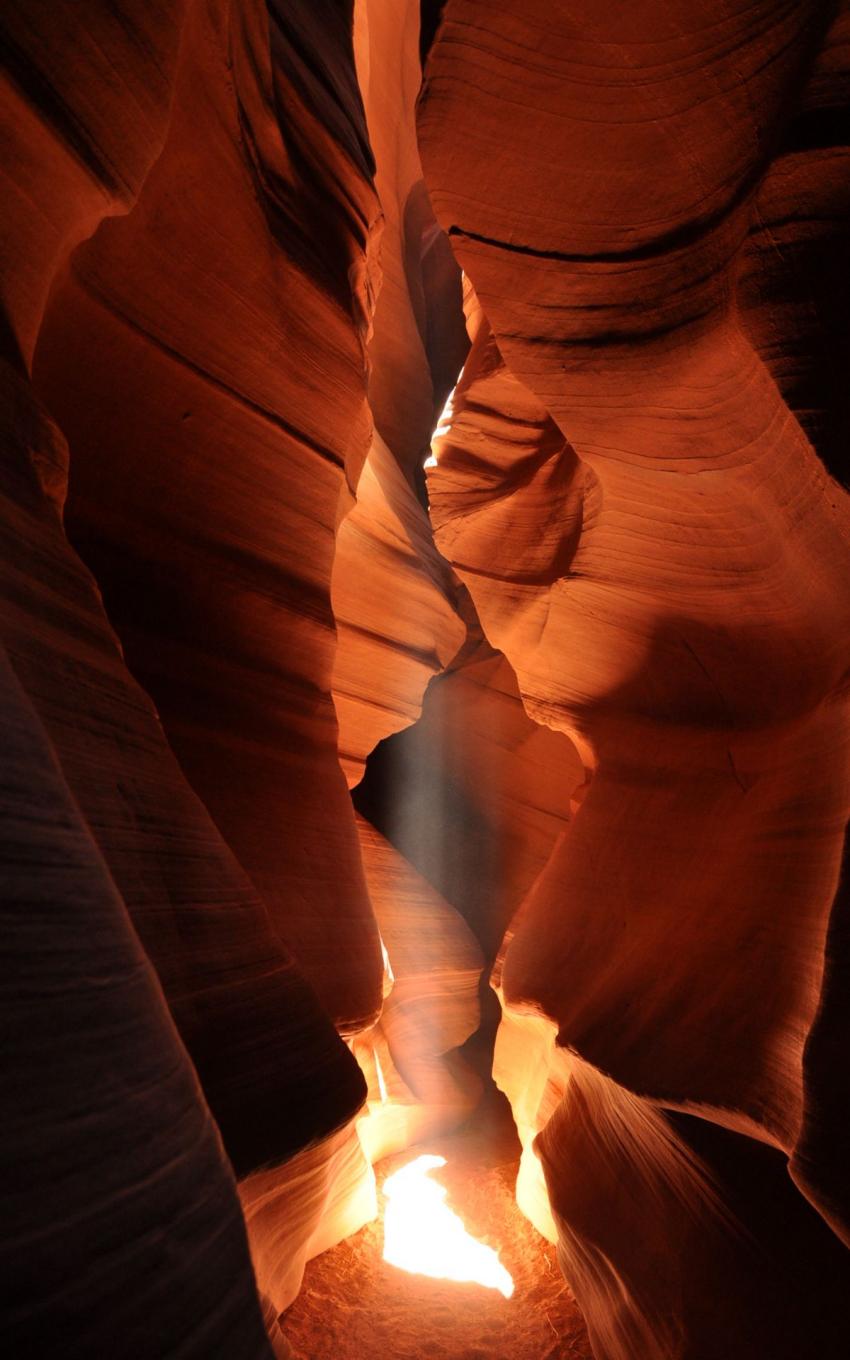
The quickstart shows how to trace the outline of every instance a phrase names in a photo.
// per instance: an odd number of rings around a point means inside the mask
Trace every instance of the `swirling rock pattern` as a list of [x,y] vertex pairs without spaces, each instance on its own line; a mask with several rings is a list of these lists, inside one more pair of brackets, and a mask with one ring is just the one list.
[[466,627],[456,608],[456,587],[445,562],[436,551],[427,515],[395,458],[376,431],[357,488],[356,503],[339,528],[332,580],[332,601],[338,637],[333,677],[333,692],[339,726],[339,756],[350,786],[362,780],[367,758],[381,740],[419,719],[426,687],[452,660],[466,638]]
[[358,1125],[364,1146],[372,1162],[459,1124],[476,1108],[481,1086],[456,1051],[477,1028],[479,1020],[478,987],[483,961],[478,943],[464,920],[372,825],[358,817],[358,827],[366,875],[387,958],[386,996],[379,1024],[353,1042],[355,1052],[369,1081],[367,1113]]
[[[68,1353],[160,1355],[179,1343],[191,1354],[267,1355],[235,1187],[207,1106],[239,1176],[286,1160],[322,1138],[324,1193],[287,1206],[301,1239],[351,1226],[352,1178],[340,1213],[329,1211],[329,1194],[339,1199],[334,1148],[367,1094],[363,1077],[284,945],[277,896],[257,896],[271,833],[259,835],[252,859],[236,825],[220,836],[236,791],[267,816],[263,796],[281,792],[288,747],[303,772],[310,740],[326,779],[322,808],[339,855],[337,930],[302,957],[343,1028],[373,1017],[380,1005],[381,958],[337,750],[329,680],[332,634],[327,603],[334,522],[345,470],[354,482],[369,441],[361,331],[368,325],[368,224],[351,230],[347,259],[334,256],[347,310],[305,249],[292,193],[289,231],[256,198],[261,176],[283,169],[276,97],[296,102],[283,73],[275,93],[269,53],[286,44],[260,5],[83,6],[5,11],[11,57],[7,107],[15,152],[5,162],[9,267],[5,271],[3,639],[27,702],[8,701],[12,733],[31,702],[48,757],[31,756],[31,786],[12,783],[2,806],[25,863],[57,863],[51,884],[11,882],[14,976],[58,999],[46,960],[66,937],[91,941],[89,966],[69,944],[64,1000],[93,1014],[59,1046],[53,1000],[13,1060],[7,1137],[67,1149],[28,1208],[21,1202],[15,1149],[3,1187],[16,1275],[5,1321],[12,1344],[37,1348],[59,1335]],[[294,646],[288,660],[310,696],[291,710],[301,747],[278,728],[266,757],[258,743],[282,717],[280,699],[265,717],[250,710],[268,687],[270,631],[280,638],[287,590],[278,530],[273,562],[262,558],[257,512],[269,499],[273,465],[291,483],[298,458],[315,491],[323,553],[298,584],[306,667]],[[314,428],[298,428],[302,374],[279,409],[281,376],[258,338],[243,344],[262,308],[275,335],[289,331],[281,272],[324,300],[330,386],[346,396],[344,436],[328,451]],[[312,91],[302,112],[326,167],[341,140],[350,159],[358,154],[356,126],[340,131],[331,92]],[[308,891],[325,902],[326,860],[308,857],[318,801],[305,775],[304,836],[274,837],[316,867]],[[26,381],[37,337],[39,390],[73,438],[71,490],[66,503],[67,444]],[[346,15],[337,31],[323,25],[322,42],[347,55],[350,108],[359,113]],[[67,542],[62,514],[76,541],[97,569],[119,644],[94,581]],[[68,273],[69,253],[104,217],[133,209],[82,250]],[[58,782],[69,808],[52,830],[46,791]],[[347,920],[355,938],[342,982],[332,983]],[[208,810],[196,793],[214,771],[224,803]],[[65,881],[53,938],[45,908],[66,864]],[[29,847],[18,804],[34,799],[38,834]],[[205,675],[200,653],[227,644],[233,653]],[[234,477],[234,449],[254,459],[252,476]],[[300,270],[285,262],[278,235],[302,251]],[[371,202],[367,152],[360,149],[362,202]],[[158,1286],[142,1289],[151,1252],[157,1254]],[[13,985],[8,1009],[22,1025],[23,999]],[[89,1045],[91,1105],[80,1107]],[[20,1112],[24,1066],[36,1092]],[[173,481],[174,457],[187,459],[181,492]],[[223,705],[220,724],[203,715],[211,697]],[[28,900],[35,902],[30,930],[16,930]],[[142,675],[162,707],[159,714],[136,680]],[[297,876],[285,854],[297,922]],[[123,1008],[112,977],[128,978]],[[251,1227],[256,1260],[266,1246]],[[135,1209],[141,1179],[149,1200]],[[248,602],[260,611],[246,629]]]
[[[72,797],[45,732],[4,653],[0,675],[4,711],[3,830],[4,1039],[2,1069],[4,1178],[0,1195],[4,1224],[1,1334],[10,1355],[48,1355],[62,1335],[68,1356],[109,1355],[122,1337],[140,1357],[174,1351],[202,1358],[223,1345],[234,1357],[269,1357],[233,1181],[220,1140],[153,973],[95,842]],[[164,1224],[180,1249],[163,1258]]]
[[[369,311],[367,264],[371,223],[377,215],[349,47],[348,70],[328,52],[320,84],[301,49],[311,36],[309,6],[286,7],[285,16],[258,6],[202,5],[191,13],[166,144],[132,213],[105,225],[77,255],[55,294],[39,340],[35,380],[74,448],[66,521],[70,535],[94,570],[132,671],[152,696],[181,766],[262,896],[279,939],[292,951],[341,1029],[350,1033],[374,1019],[380,1006],[380,958],[343,779],[339,773],[330,680],[334,636],[328,590],[339,501],[346,476],[355,482],[370,441],[363,342]],[[312,355],[306,381],[295,354]],[[199,235],[197,224],[206,214],[216,225]],[[337,40],[344,52],[343,15]]]
[[[523,1143],[518,1202],[558,1250],[600,1360],[844,1360],[850,1212],[846,889],[840,863],[850,800],[850,516],[846,497],[849,10],[825,0],[639,0],[631,5],[470,0],[293,0],[7,0],[1,20],[5,46],[0,487],[3,764],[0,773],[5,968],[0,1197],[6,1229],[1,1335],[15,1354],[286,1356],[280,1315],[297,1294],[305,1262],[375,1215],[374,1159],[470,1115],[478,1084],[458,1053],[479,1020],[479,980],[486,964],[502,1010],[493,1066]],[[421,466],[441,412],[427,488]]]
[[[528,899],[505,953],[500,979],[507,1008],[546,1016],[559,1043],[583,1060],[539,1140],[568,1267],[602,1355],[707,1353],[792,1355],[807,1344],[806,1309],[755,1336],[733,1283],[711,1329],[673,1271],[642,1274],[625,1211],[605,1244],[605,1281],[586,1256],[595,1191],[604,1203],[605,1181],[589,1143],[566,1133],[582,1124],[627,1175],[667,1175],[671,1197],[688,1158],[636,1133],[634,1159],[623,1131],[659,1108],[687,1110],[737,1133],[703,1137],[723,1165],[812,1146],[825,1071],[807,1053],[835,977],[823,964],[848,809],[846,689],[848,507],[794,415],[812,360],[779,371],[791,337],[804,353],[829,332],[830,317],[759,352],[773,292],[786,312],[800,292],[787,282],[795,257],[758,260],[784,194],[803,204],[786,226],[796,256],[818,244],[839,251],[846,232],[841,188],[812,232],[837,148],[794,148],[794,109],[840,103],[846,45],[826,34],[830,11],[819,6],[690,8],[686,20],[650,3],[601,17],[591,6],[499,8],[449,0],[431,50],[419,113],[420,143],[432,200],[495,336],[479,333],[430,482],[438,542],[469,587],[487,635],[513,665],[529,713],[574,738],[588,770],[587,796]],[[791,1164],[800,1186],[831,1223],[847,1222],[838,1181],[810,1155]],[[519,533],[554,499],[559,510],[513,559],[504,551],[506,522]],[[838,1353],[846,1338],[833,1304],[821,1313],[824,1353]],[[770,1216],[756,1191],[739,1213],[757,1237]],[[547,443],[527,412],[534,402],[564,435]],[[608,1081],[569,1123],[594,1070]],[[700,1142],[703,1126],[677,1122],[677,1147]],[[471,132],[460,144],[453,133],[462,110]],[[813,435],[826,428],[816,408],[806,424]],[[692,1210],[700,1218],[699,1176],[694,1171]],[[622,1297],[617,1326],[609,1328],[613,1296]],[[793,148],[771,162],[785,135]],[[818,1247],[833,1262],[826,1233]]]

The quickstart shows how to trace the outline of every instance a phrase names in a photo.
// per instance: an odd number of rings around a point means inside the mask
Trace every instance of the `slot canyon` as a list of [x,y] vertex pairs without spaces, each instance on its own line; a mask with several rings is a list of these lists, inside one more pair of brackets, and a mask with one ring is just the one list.
[[817,0],[0,0],[5,70],[2,175],[2,759],[2,1050],[0,1092],[3,1355],[24,1360],[846,1360],[850,1353],[850,893],[842,859],[850,796],[850,2]]

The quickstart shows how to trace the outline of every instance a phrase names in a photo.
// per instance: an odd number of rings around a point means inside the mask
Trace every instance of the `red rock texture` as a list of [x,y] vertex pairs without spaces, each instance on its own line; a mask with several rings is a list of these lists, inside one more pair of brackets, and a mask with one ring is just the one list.
[[[306,97],[304,83],[315,79],[298,47],[311,23],[309,5],[267,18],[263,7],[198,6],[187,31],[166,144],[132,213],[101,228],[55,291],[36,354],[36,381],[75,449],[66,519],[70,535],[95,571],[131,669],[152,696],[180,764],[265,901],[276,933],[296,956],[341,1029],[355,1030],[379,1008],[380,957],[336,749],[334,711],[329,691],[334,629],[328,594],[338,504],[346,470],[353,482],[367,451],[369,432],[362,333],[368,321],[366,266],[371,222],[377,213],[361,138],[349,38],[348,71],[328,53],[330,87]],[[344,52],[343,15],[334,36]],[[306,380],[298,355],[312,355]]]
[[418,5],[391,0],[359,0],[355,7],[355,55],[371,144],[376,161],[375,184],[384,217],[380,251],[381,287],[376,302],[369,348],[371,362],[369,397],[376,429],[411,481],[418,480],[437,418],[462,366],[469,343],[460,320],[461,278],[448,241],[437,225],[423,178],[415,129],[415,106],[420,84]]
[[[775,1146],[789,1155],[797,1184],[831,1223],[847,1222],[840,1184],[810,1153],[825,1073],[809,1059],[836,976],[824,963],[848,807],[846,702],[848,502],[817,457],[794,413],[822,326],[792,328],[761,357],[772,293],[780,294],[779,328],[802,285],[788,281],[806,250],[843,249],[843,177],[829,178],[841,150],[795,139],[794,116],[839,105],[844,93],[842,23],[827,37],[828,10],[692,6],[685,20],[649,3],[602,19],[592,6],[499,8],[450,0],[430,52],[419,113],[420,146],[432,200],[493,332],[480,325],[430,483],[437,542],[469,587],[487,635],[514,666],[528,712],[574,739],[588,768],[588,792],[516,921],[500,973],[507,1011],[544,1015],[558,1044],[581,1059],[539,1140],[566,1263],[600,1355],[706,1353],[796,1355],[811,1341],[806,1318],[778,1310],[770,1327],[738,1272],[709,1326],[683,1272],[647,1269],[637,1226],[670,1215],[683,1194],[677,1164],[691,1176],[691,1213],[707,1219],[688,1145],[705,1142],[723,1170],[749,1159],[792,1215],[806,1216],[787,1179],[774,1184]],[[829,1355],[847,1344],[835,1297],[817,1309]],[[756,1238],[770,1232],[771,1216],[759,1191],[738,1212]],[[792,254],[763,260],[771,220],[781,220]],[[825,1232],[814,1232],[839,1295],[845,1268]],[[635,1174],[642,1184],[612,1218],[605,1194]],[[778,1277],[802,1268],[799,1240],[777,1268]],[[663,1109],[687,1110],[712,1124],[664,1120]],[[594,1199],[607,1228],[593,1260]],[[635,1131],[643,1119],[662,1120],[657,1139]],[[524,1075],[515,1070],[507,1082],[521,1101]],[[815,435],[825,422],[814,409],[806,427]],[[504,122],[508,103],[524,115]],[[805,357],[789,363],[791,341]]]
[[[350,1121],[367,1092],[360,1070],[332,1029],[355,1035],[378,1018],[383,966],[355,825],[339,763],[330,683],[335,631],[329,596],[335,530],[370,446],[365,345],[374,307],[379,211],[354,64],[350,13],[210,2],[135,12],[95,5],[28,16],[11,6],[8,15],[14,153],[7,162],[9,271],[4,277],[9,343],[8,572],[3,634],[19,677],[39,711],[70,791],[122,897],[116,931],[128,910],[204,1088],[192,1087],[199,1124],[209,1102],[236,1170],[267,1322],[292,1299],[306,1258],[375,1213],[372,1177]],[[258,1317],[249,1277],[232,1263],[245,1248],[229,1174],[222,1163],[217,1190],[222,1231],[231,1230],[229,1308]],[[433,221],[411,278],[441,271],[459,298],[459,272]],[[475,1027],[477,956],[465,945],[469,996],[456,1034],[425,1044],[432,1060]],[[429,388],[417,448],[426,444],[435,402],[425,346],[439,328],[421,304],[420,376]],[[100,1348],[124,1322],[106,1294]],[[69,1287],[86,1308],[86,1277],[68,1260]],[[413,228],[417,246],[428,219],[420,182]],[[447,609],[448,659],[464,629]],[[126,1059],[117,1039],[101,1056],[118,1071]],[[137,1344],[157,1350],[156,1310]],[[416,85],[407,82],[410,157]],[[441,1102],[456,1120],[469,1097]],[[461,362],[432,347],[436,369]],[[33,354],[37,398],[25,382]],[[48,1307],[40,1323],[60,1327]],[[455,313],[456,344],[467,344]],[[449,979],[460,973],[449,948]],[[111,1249],[94,1239],[95,1259]]]
[[479,1083],[456,1052],[477,1029],[479,1021],[478,986],[483,962],[480,947],[465,921],[376,829],[359,817],[358,828],[369,892],[378,919],[388,964],[384,1003],[379,1024],[355,1039],[353,1048],[370,1082],[366,1116],[357,1126],[371,1162],[461,1123],[474,1111],[481,1093]]
[[467,1316],[438,1284],[424,1312],[371,1261],[378,1225],[312,1268],[322,1289],[341,1261],[358,1306],[330,1287],[324,1341],[309,1299],[291,1309],[309,1260],[363,1227],[380,1209],[371,1162],[473,1116],[482,1055],[500,1017],[493,1068],[520,1135],[518,1205],[556,1249],[601,1360],[844,1360],[850,1217],[846,887],[839,876],[849,797],[850,517],[846,493],[849,11],[817,0],[615,4],[268,0],[9,0],[4,7],[2,332],[0,837],[5,960],[0,1203],[6,1228],[1,1335],[12,1354],[263,1357],[307,1346],[520,1356],[588,1353],[570,1294],[557,1306],[550,1248],[506,1211],[507,1180],[488,1173],[485,1125],[467,1135],[470,1213],[515,1249],[523,1309]]
[[339,726],[339,756],[350,786],[362,779],[367,758],[381,740],[419,719],[426,687],[454,658],[466,638],[466,627],[457,610],[455,585],[445,563],[435,549],[428,517],[390,450],[376,432],[357,487],[357,502],[339,528],[332,580],[332,601],[337,628],[337,646],[333,676],[334,699]]
[[[341,1024],[356,1025],[380,1006],[380,953],[335,744],[329,677],[332,632],[327,602],[334,523],[346,456],[354,476],[368,436],[359,309],[365,305],[366,226],[352,240],[347,322],[327,280],[288,264],[255,194],[263,157],[284,159],[271,76],[269,20],[260,6],[108,7],[93,4],[30,17],[10,6],[10,122],[16,149],[7,162],[10,266],[3,285],[9,331],[4,475],[4,644],[57,760],[82,854],[103,856],[106,887],[92,900],[126,954],[151,959],[189,1057],[165,1022],[161,994],[151,985],[127,996],[125,1016],[93,1023],[29,1111],[31,1126],[12,1124],[35,1147],[80,1144],[77,1179],[61,1180],[60,1158],[26,1221],[42,1243],[37,1255],[25,1249],[17,1173],[8,1188],[19,1268],[9,1326],[14,1348],[60,1334],[71,1354],[163,1354],[178,1333],[188,1354],[211,1354],[210,1329],[231,1355],[264,1353],[257,1300],[231,1175],[210,1121],[208,1101],[238,1174],[285,1159],[350,1120],[365,1096],[364,1078],[283,944],[279,918],[255,889],[276,842],[284,858],[295,922],[303,895],[296,867],[313,864],[310,897],[326,903],[327,860],[316,850],[318,795],[294,789],[304,831],[281,838],[285,802],[268,831],[259,816],[297,771],[325,761],[321,825],[336,839],[341,901],[322,942],[313,920],[302,953],[318,984],[331,982],[348,920],[354,937],[332,1007]],[[270,503],[272,469],[291,484],[297,455],[317,469],[325,548],[311,606],[308,556],[297,610],[311,672],[293,647],[278,664],[302,698],[261,713],[271,636],[285,636],[285,554],[278,534],[271,562],[260,552],[257,511]],[[294,324],[283,303],[287,271],[304,281],[307,320],[339,359],[328,380],[348,397],[344,442],[326,450],[320,430],[300,429],[294,402],[278,413],[261,389],[272,373],[263,333],[249,346],[227,342],[254,330],[258,297],[280,339]],[[149,1234],[168,1234],[174,1262],[151,1297],[131,1286],[133,1252],[161,1252]],[[51,938],[43,930],[14,935],[14,971],[52,992],[41,958]],[[74,440],[72,483],[63,521],[67,444],[30,391],[23,371],[38,332],[38,387]],[[97,1081],[113,1083],[80,1126],[78,1050],[96,1048]],[[254,860],[232,825],[220,834],[237,790],[253,799]],[[37,1083],[56,1022],[37,1030],[16,1059]],[[77,983],[82,1007],[104,993],[97,953]],[[132,1185],[157,1176],[162,1183],[141,1217],[129,1206]],[[70,249],[110,213],[124,212],[134,210],[102,231],[68,268]],[[67,541],[64,524],[97,570],[117,641],[94,582]],[[69,1252],[81,1199],[104,1205]],[[93,1183],[116,1117],[121,1139],[101,1186]],[[216,771],[222,806],[198,801],[205,772]],[[359,107],[344,15],[335,43],[349,49],[349,89],[355,115]],[[143,1095],[114,1112],[119,1093],[138,1072]],[[315,96],[304,114],[326,158],[332,137],[319,138]],[[300,1233],[309,1238],[326,1205],[309,1203]],[[83,896],[72,929],[87,938],[91,913]],[[15,823],[27,863],[44,854]],[[31,885],[44,923],[51,885]],[[162,707],[159,714],[126,668],[124,656]],[[3,1085],[16,1119],[20,1077]],[[237,449],[255,460],[240,478],[232,460]],[[326,299],[324,317],[310,311],[310,290]],[[41,766],[35,764],[31,796],[39,806]],[[12,705],[5,716],[13,733],[21,719]],[[55,280],[48,320],[40,313]],[[76,895],[69,869],[68,911]]]
[[224,1346],[230,1355],[269,1356],[232,1177],[221,1143],[155,977],[88,826],[77,807],[38,716],[4,655],[2,670],[5,757],[2,764],[4,885],[2,923],[4,944],[3,1154],[2,1334],[9,1355],[47,1355],[61,1339],[64,1353],[77,1357],[111,1354],[121,1337],[136,1355],[209,1355]]
[[583,778],[582,764],[569,738],[533,722],[525,712],[510,664],[485,641],[476,619],[470,614],[467,641],[448,668],[432,681],[424,696],[421,715],[414,725],[394,736],[369,762],[364,782],[353,792],[357,804],[450,902],[458,904],[482,945],[488,964],[492,965],[508,924],[568,825],[575,788]]

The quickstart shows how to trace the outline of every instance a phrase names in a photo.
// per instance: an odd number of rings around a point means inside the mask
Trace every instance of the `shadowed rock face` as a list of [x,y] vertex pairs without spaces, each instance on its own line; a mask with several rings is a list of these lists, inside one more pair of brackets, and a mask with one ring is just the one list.
[[7,1226],[1,1335],[15,1354],[247,1357],[288,1354],[278,1319],[298,1291],[305,1261],[375,1216],[373,1160],[470,1117],[479,1085],[457,1052],[478,1024],[481,968],[489,968],[501,1015],[492,1072],[510,1101],[523,1149],[517,1193],[522,1209],[557,1246],[600,1360],[844,1360],[850,1235],[847,926],[840,858],[850,802],[850,517],[846,493],[850,14],[838,4],[638,4],[377,0],[8,1],[1,20],[6,48],[0,483],[3,766],[0,775],[4,940],[3,1220]]
[[[845,22],[826,8],[691,7],[685,19],[648,4],[603,17],[591,7],[448,5],[430,52],[419,110],[420,147],[433,202],[493,332],[479,327],[429,483],[437,542],[468,586],[488,638],[508,656],[530,715],[573,737],[588,769],[587,796],[516,920],[498,974],[508,1026],[533,1013],[573,1058],[557,1109],[541,1104],[539,1145],[566,1262],[601,1355],[840,1352],[847,1330],[834,1301],[758,1327],[749,1288],[727,1280],[709,1328],[686,1265],[646,1269],[682,1201],[707,1240],[718,1213],[700,1194],[700,1175],[716,1176],[722,1203],[736,1155],[773,1165],[780,1147],[802,1192],[839,1232],[850,1207],[812,1145],[822,1109],[835,1108],[823,1061],[813,1064],[837,979],[826,949],[847,816],[848,502],[816,454],[833,455],[843,399],[818,356],[830,343],[832,312],[815,308],[821,268],[846,248],[846,151],[801,130],[845,102]],[[665,1117],[663,1110],[682,1109],[765,1145],[715,1141]],[[758,1189],[737,1198],[735,1212],[757,1240],[770,1219]],[[790,1232],[777,1271],[794,1275],[804,1257]],[[818,1241],[837,1289],[845,1278],[824,1227]],[[527,1077],[509,1062],[499,1077],[516,1104]],[[639,1183],[612,1206],[611,1179]],[[820,258],[809,284],[799,275],[808,251]],[[795,1189],[764,1177],[791,1205]],[[793,325],[805,297],[812,318]],[[507,124],[506,104],[524,111]]]
[[[105,224],[78,252],[54,294],[37,350],[36,381],[75,450],[65,522],[70,536],[93,567],[131,669],[153,697],[176,756],[266,903],[276,934],[295,954],[341,1029],[356,1030],[379,1008],[380,957],[336,749],[334,711],[329,692],[334,628],[328,595],[338,503],[346,475],[356,481],[369,438],[362,331],[368,323],[366,263],[370,226],[377,213],[349,53],[348,82],[338,60],[310,98],[304,86],[315,79],[297,45],[310,7],[288,7],[286,26],[259,8],[201,8],[191,14],[165,147],[130,215]],[[235,89],[224,78],[233,65]]]
[[[1,682],[4,713],[3,818],[4,1058],[3,1310],[2,1334],[11,1355],[46,1355],[62,1336],[65,1353],[79,1357],[110,1354],[119,1335],[128,1339],[135,1353],[209,1355],[222,1345],[230,1354],[256,1358],[269,1356],[232,1179],[219,1138],[149,962],[145,957],[112,879],[57,763],[46,734],[5,656]],[[180,1246],[164,1259],[163,1233]]]
[[[72,1354],[162,1354],[180,1343],[192,1354],[266,1352],[236,1193],[207,1109],[210,1105],[237,1175],[284,1161],[349,1122],[366,1096],[365,1080],[288,950],[276,909],[284,895],[297,922],[306,895],[327,904],[328,850],[338,904],[324,934],[325,972],[305,940],[302,963],[319,987],[332,983],[346,929],[353,931],[331,1009],[342,1025],[357,1025],[380,1007],[381,958],[336,748],[329,680],[332,634],[327,596],[336,509],[347,459],[354,477],[368,437],[361,330],[366,324],[366,224],[346,227],[351,211],[321,212],[325,231],[350,243],[322,274],[305,256],[309,222],[287,232],[271,188],[301,221],[286,188],[281,118],[271,68],[272,31],[263,6],[54,6],[36,19],[8,6],[12,56],[8,115],[16,150],[6,163],[9,243],[4,289],[10,339],[5,375],[3,637],[16,677],[35,713],[73,815],[55,850],[60,862],[94,854],[107,888],[81,891],[70,867],[47,882],[3,880],[18,916],[33,902],[31,928],[10,934],[10,1014],[25,1025],[15,978],[30,979],[28,995],[59,1006],[46,951],[63,951],[62,930],[92,944],[90,967],[77,950],[68,960],[68,1061],[57,1068],[49,1009],[14,1059],[4,1126],[47,1160],[45,1193],[24,1206],[12,1156],[8,1240],[18,1263],[8,1320],[12,1349],[37,1347],[53,1334]],[[268,391],[284,337],[310,351],[282,302],[288,279],[302,282],[307,322],[332,354],[313,398],[313,419]],[[52,821],[36,763],[25,787],[38,813],[31,841],[17,783],[4,803],[20,867],[48,856]],[[281,490],[270,485],[274,468],[291,486],[299,456],[315,535],[301,534],[302,576],[286,571]],[[157,987],[107,993],[109,939],[153,964],[185,1050],[169,1025]],[[321,162],[336,156],[329,106],[346,73],[337,71],[327,97],[314,92],[308,117]],[[358,154],[359,108],[344,12],[330,52],[349,52],[347,160]],[[291,593],[299,593],[303,662],[293,644],[271,685],[268,645],[291,627]],[[72,486],[66,503],[67,443],[29,388],[24,369],[38,337],[38,388],[74,443]],[[295,1262],[329,1202],[326,1188],[298,1204]],[[345,398],[334,442],[317,425],[335,389]],[[256,888],[269,861],[272,817],[280,880],[261,900]],[[155,1293],[136,1288],[146,1252],[155,1252],[162,1278]],[[66,526],[93,566],[123,647],[106,619],[99,589],[67,541]],[[322,785],[328,844],[309,854],[317,836],[315,783]],[[274,561],[263,553],[260,507],[277,525]],[[281,836],[291,786],[301,812],[300,831]],[[254,850],[233,851],[252,804]],[[78,1034],[70,1008],[105,1006]],[[116,217],[69,264],[70,249],[114,213]],[[219,806],[196,796],[216,768]],[[360,148],[362,199],[369,203],[368,153]],[[11,740],[22,720],[11,701],[3,709]],[[151,1184],[143,1212],[132,1209],[134,1185]],[[38,1094],[19,1111],[24,1069]],[[86,1049],[92,1048],[91,1104],[84,1098]],[[221,837],[238,792],[242,820]],[[80,1228],[80,1202],[103,1206]],[[300,157],[295,114],[289,117],[292,157]],[[299,868],[306,858],[317,866],[305,890]],[[69,915],[50,934],[48,907]],[[63,1180],[62,1146],[76,1170]]]

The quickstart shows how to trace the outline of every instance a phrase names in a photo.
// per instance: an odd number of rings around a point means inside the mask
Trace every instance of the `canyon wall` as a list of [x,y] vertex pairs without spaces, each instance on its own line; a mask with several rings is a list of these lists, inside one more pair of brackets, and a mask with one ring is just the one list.
[[[337,528],[350,507],[372,442],[368,347],[382,275],[377,259],[384,223],[356,69],[353,8],[218,1],[118,6],[92,4],[5,8],[6,114],[12,141],[5,163],[4,344],[4,643],[9,655],[10,845],[21,844],[9,887],[13,926],[32,899],[33,922],[14,933],[9,1004],[16,1039],[40,993],[67,985],[66,1007],[105,1008],[53,1055],[51,1007],[15,1054],[8,1085],[10,1247],[24,1262],[11,1278],[9,1339],[30,1350],[60,1330],[72,1354],[112,1351],[129,1328],[137,1353],[159,1355],[178,1324],[192,1353],[260,1354],[265,1348],[246,1235],[271,1343],[283,1350],[276,1318],[297,1292],[305,1260],[375,1215],[374,1183],[367,1157],[469,1113],[478,1087],[440,1060],[476,1027],[479,956],[470,933],[424,882],[399,902],[400,864],[387,903],[373,880],[372,895],[386,933],[399,939],[398,994],[376,1031],[389,977],[339,753],[331,680],[336,638],[330,592]],[[387,263],[426,240],[384,305],[376,337],[415,317],[413,395],[424,394],[416,451],[423,449],[450,380],[432,382],[425,348],[455,373],[467,344],[459,308],[460,276],[420,184],[385,160]],[[158,1292],[124,1299],[123,1246],[158,1255],[150,1232],[170,1221],[181,1242],[179,1267],[164,1262]],[[370,1107],[380,1044],[407,1093],[398,1127]],[[447,602],[418,632],[440,666],[458,649],[466,630]],[[410,520],[421,541],[426,518],[398,467],[412,477],[410,449],[399,445],[390,513]],[[412,112],[418,85],[418,22],[408,15],[407,80],[390,102],[407,110],[409,162],[416,162]],[[47,959],[49,892],[59,892],[54,951],[61,956],[67,931],[92,942],[89,968],[75,945],[54,983]],[[92,1196],[87,1249],[69,1247],[99,1155],[114,1140],[114,1162]],[[454,349],[438,344],[440,304],[425,307],[422,270],[453,298]],[[106,993],[101,975],[122,952],[136,990]],[[404,942],[414,926],[436,934],[426,962],[407,961]],[[17,1157],[32,1178],[49,1158],[40,1195],[22,1199]],[[146,1176],[163,1186],[136,1212],[130,1192]],[[92,1067],[91,1104],[79,1099],[83,1057]],[[364,485],[364,533],[381,537]],[[14,742],[31,725],[32,770]],[[24,872],[45,855],[52,870],[44,882]],[[17,1104],[28,1073],[36,1094],[19,1114]],[[211,1313],[193,1302],[202,1288],[219,1300]],[[365,750],[394,728],[388,721],[369,732]],[[368,558],[351,569],[370,590]],[[24,1250],[33,1233],[47,1239],[37,1255]],[[56,1146],[66,1145],[75,1175],[63,1168]],[[407,721],[419,712],[404,683]],[[412,663],[419,639],[402,641]]]
[[2,579],[4,1012],[4,1338],[14,1353],[180,1355],[286,1356],[279,1316],[296,1295],[306,1261],[375,1215],[373,1161],[473,1115],[482,1083],[458,1052],[485,1014],[479,1049],[498,1021],[493,1074],[510,1102],[523,1149],[517,1193],[523,1210],[558,1247],[600,1360],[836,1360],[846,1354],[850,1017],[842,847],[849,806],[850,522],[846,492],[850,21],[844,7],[815,3],[589,4],[276,0],[6,0],[4,105]]
[[[821,461],[834,455],[845,374],[819,363],[836,318],[818,306],[822,274],[847,251],[846,19],[824,6],[614,7],[491,6],[449,0],[429,54],[419,112],[420,148],[433,203],[483,312],[429,482],[437,544],[469,589],[488,638],[512,663],[528,713],[574,740],[588,774],[580,808],[514,921],[496,974],[506,1015],[495,1072],[525,1121],[535,1122],[563,1259],[600,1355],[838,1355],[846,1344],[846,1261],[831,1230],[847,1233],[846,1181],[825,1128],[846,1106],[846,1076],[826,1070],[823,1030],[840,982],[843,897],[836,895],[848,806],[848,500]],[[519,1064],[513,1028],[538,1045],[539,1065]],[[769,1245],[770,1271],[755,1251],[744,1239]],[[800,270],[817,256],[809,286]]]

